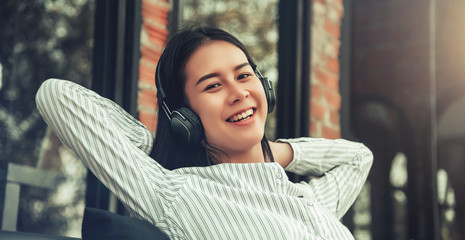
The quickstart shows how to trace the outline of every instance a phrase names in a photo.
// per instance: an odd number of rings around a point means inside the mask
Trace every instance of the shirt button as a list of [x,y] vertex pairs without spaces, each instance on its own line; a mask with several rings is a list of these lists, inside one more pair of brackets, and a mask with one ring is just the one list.
[[313,206],[313,202],[311,201],[307,201],[307,205],[312,206]]
[[277,172],[276,177],[279,179],[283,178],[282,177],[282,173],[281,172]]

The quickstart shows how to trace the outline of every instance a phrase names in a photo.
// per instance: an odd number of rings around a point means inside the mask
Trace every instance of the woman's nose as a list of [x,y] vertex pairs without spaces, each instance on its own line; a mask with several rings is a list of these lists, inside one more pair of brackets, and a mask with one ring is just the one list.
[[230,86],[230,92],[228,98],[228,103],[231,104],[242,101],[243,99],[247,98],[250,94],[251,93],[247,90],[243,88],[237,83],[236,83]]

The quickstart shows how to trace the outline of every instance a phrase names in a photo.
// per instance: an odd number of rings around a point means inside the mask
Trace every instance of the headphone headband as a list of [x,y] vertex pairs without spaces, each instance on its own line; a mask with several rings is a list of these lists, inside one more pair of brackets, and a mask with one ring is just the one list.
[[164,92],[161,82],[160,72],[159,67],[160,63],[159,61],[156,67],[155,81],[157,89],[157,93],[158,101],[160,101],[162,110],[163,110],[170,121],[171,121],[172,112],[170,110],[167,104],[164,99],[166,98],[166,94]]
[[159,69],[160,62],[158,62],[156,68],[155,81],[157,89],[157,94],[159,99],[163,99],[166,98],[166,94],[164,92],[161,82],[160,70]]

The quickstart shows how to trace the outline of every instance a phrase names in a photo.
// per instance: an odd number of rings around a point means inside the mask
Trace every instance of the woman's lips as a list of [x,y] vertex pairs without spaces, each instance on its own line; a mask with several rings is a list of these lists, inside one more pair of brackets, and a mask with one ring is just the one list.
[[227,119],[226,121],[229,122],[239,122],[247,119],[253,116],[255,112],[255,108],[250,108],[235,114]]

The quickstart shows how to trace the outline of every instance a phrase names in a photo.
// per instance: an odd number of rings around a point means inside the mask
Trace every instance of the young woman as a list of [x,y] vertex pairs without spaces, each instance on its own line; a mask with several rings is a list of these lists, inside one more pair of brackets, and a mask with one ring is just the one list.
[[[155,143],[152,151],[152,136],[145,127],[114,103],[87,89],[67,81],[52,79],[45,81],[37,93],[36,101],[43,118],[64,143],[76,152],[86,165],[125,205],[133,217],[146,220],[156,226],[172,239],[353,239],[351,233],[339,221],[354,201],[367,177],[372,161],[372,153],[362,144],[347,141],[306,138],[292,139],[269,142],[265,139],[264,132],[265,121],[273,100],[267,87],[266,79],[261,79],[254,63],[241,43],[230,34],[218,29],[199,27],[181,31],[170,40],[159,61],[156,76],[158,91],[159,116]],[[298,174],[317,176],[309,182],[293,183],[286,178],[285,170]]]

